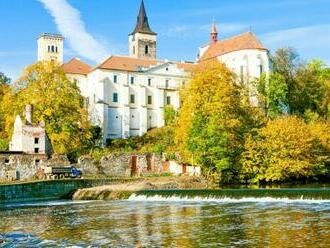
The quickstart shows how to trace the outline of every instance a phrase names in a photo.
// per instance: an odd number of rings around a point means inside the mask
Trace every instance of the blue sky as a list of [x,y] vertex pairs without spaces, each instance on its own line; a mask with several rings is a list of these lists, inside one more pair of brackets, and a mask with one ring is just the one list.
[[[292,46],[296,48],[302,57],[307,60],[315,57],[320,58],[330,64],[330,0],[234,0],[145,0],[146,7],[150,24],[153,30],[158,33],[158,56],[163,59],[184,60],[194,60],[197,53],[198,47],[208,42],[210,25],[214,17],[218,24],[219,38],[222,39],[252,29],[267,48],[273,50],[279,47]],[[66,37],[65,50],[65,61],[73,57],[78,57],[94,65],[112,54],[127,54],[127,36],[134,28],[140,0],[124,0],[120,1],[108,0],[0,0],[0,70],[15,79],[25,66],[36,61],[37,54],[36,39],[42,32],[61,33]]]

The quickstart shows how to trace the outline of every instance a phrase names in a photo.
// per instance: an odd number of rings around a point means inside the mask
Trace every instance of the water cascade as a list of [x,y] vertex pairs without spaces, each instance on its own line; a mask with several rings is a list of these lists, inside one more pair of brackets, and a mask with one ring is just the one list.
[[247,189],[231,189],[209,190],[155,190],[151,191],[149,190],[137,192],[131,195],[128,200],[131,201],[152,201],[191,202],[211,202],[224,203],[247,202],[293,202],[316,203],[330,203],[330,188],[323,188],[319,189],[259,189],[255,190]]

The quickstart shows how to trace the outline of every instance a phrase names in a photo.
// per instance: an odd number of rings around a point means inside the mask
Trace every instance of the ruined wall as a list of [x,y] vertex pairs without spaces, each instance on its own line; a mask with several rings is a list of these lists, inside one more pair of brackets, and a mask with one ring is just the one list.
[[40,166],[44,165],[45,161],[47,161],[47,155],[29,154],[13,154],[7,153],[9,154],[0,154],[0,181],[22,180],[26,180],[33,179],[35,176],[37,171]]
[[100,175],[114,177],[145,176],[149,174],[162,174],[162,160],[161,156],[156,155],[152,154],[141,154],[137,155],[125,154],[110,154],[107,156],[102,157],[100,161],[95,161],[89,156],[83,156],[79,158],[77,167],[83,170],[85,175],[96,176]]
[[[96,177],[100,176],[113,177],[135,177],[162,174],[163,170],[162,163],[162,158],[160,155],[150,154],[139,154],[135,155],[129,154],[109,154],[108,156],[104,156],[100,161],[96,161],[89,156],[83,156],[79,158],[78,163],[76,167],[82,170],[84,176],[89,176]],[[66,156],[54,154],[52,158],[48,159],[46,155],[30,154],[9,154],[0,154],[0,181],[29,180],[38,178],[38,174],[43,175],[41,171],[43,166],[65,166],[70,165],[70,163]]]

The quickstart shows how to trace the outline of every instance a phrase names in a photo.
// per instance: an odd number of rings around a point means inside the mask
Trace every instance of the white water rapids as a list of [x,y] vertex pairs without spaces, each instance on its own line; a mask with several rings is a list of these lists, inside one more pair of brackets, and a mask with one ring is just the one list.
[[304,199],[302,195],[301,198],[296,199],[292,199],[283,197],[284,198],[262,197],[246,197],[238,198],[224,197],[220,198],[212,197],[206,197],[196,196],[192,197],[184,196],[175,196],[149,195],[139,195],[133,194],[129,197],[128,201],[147,202],[182,202],[205,203],[302,203],[315,204],[330,203],[330,198],[329,200],[309,199]]

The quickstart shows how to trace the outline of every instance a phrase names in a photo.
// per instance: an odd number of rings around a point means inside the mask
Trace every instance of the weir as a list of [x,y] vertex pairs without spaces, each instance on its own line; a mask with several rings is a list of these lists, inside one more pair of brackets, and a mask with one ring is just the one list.
[[16,202],[41,201],[51,200],[66,199],[70,199],[71,194],[77,190],[80,189],[92,187],[122,183],[126,183],[137,179],[122,179],[114,178],[112,179],[87,179],[65,180],[57,180],[41,181],[24,183],[20,183],[0,185],[0,204]]
[[285,201],[290,202],[299,202],[299,201],[315,203],[320,202],[330,202],[330,188],[319,188],[317,189],[230,189],[208,190],[148,190],[137,192],[130,196],[128,200],[133,201],[172,201],[209,202],[281,202]]

